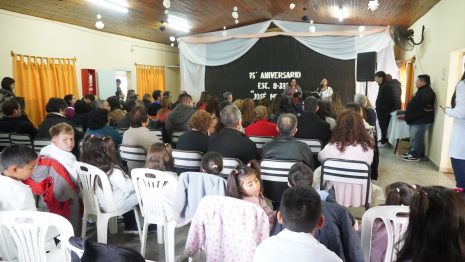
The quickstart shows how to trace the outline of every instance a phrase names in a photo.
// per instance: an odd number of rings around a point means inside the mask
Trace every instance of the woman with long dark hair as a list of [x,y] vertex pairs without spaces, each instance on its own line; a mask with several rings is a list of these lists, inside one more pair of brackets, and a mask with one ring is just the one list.
[[1,82],[0,97],[0,117],[4,115],[1,108],[4,102],[15,98],[14,92],[13,91],[15,87],[15,80],[12,78],[8,77],[4,77]]
[[465,71],[461,78],[456,87],[451,103],[451,108],[447,108],[443,106],[441,106],[447,116],[454,118],[454,122],[451,135],[449,153],[456,181],[457,187],[461,188],[465,188],[465,140],[461,137],[465,132]]

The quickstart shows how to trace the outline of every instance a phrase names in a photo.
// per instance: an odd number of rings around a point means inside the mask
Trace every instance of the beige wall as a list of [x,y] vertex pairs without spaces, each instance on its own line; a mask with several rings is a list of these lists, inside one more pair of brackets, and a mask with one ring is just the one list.
[[443,112],[439,109],[438,105],[450,105],[449,102],[456,84],[459,78],[458,70],[463,65],[455,58],[462,53],[465,47],[464,20],[465,1],[461,0],[442,0],[412,26],[411,28],[415,30],[415,40],[419,40],[422,25],[426,27],[425,34],[425,39],[423,44],[417,47],[417,52],[414,50],[405,54],[403,58],[410,58],[415,55],[417,59],[415,67],[415,76],[422,74],[428,74],[431,76],[432,86],[436,94],[436,105],[435,122],[427,137],[428,141],[427,154],[431,161],[443,171],[450,169],[450,161],[448,155],[448,148],[451,125],[452,121],[444,116]]
[[[135,63],[165,66],[179,66],[178,48],[166,45],[105,33],[99,31],[24,15],[3,10],[0,10],[0,30],[2,36],[0,42],[0,77],[13,75],[10,51],[21,54],[40,56],[69,58],[76,57],[76,62],[79,91],[81,93],[81,68],[88,68],[103,70],[109,70],[113,69],[131,71],[132,80],[131,87],[136,88]],[[167,69],[166,86],[177,95],[180,89],[179,70]],[[115,88],[114,86],[103,87],[98,88]]]

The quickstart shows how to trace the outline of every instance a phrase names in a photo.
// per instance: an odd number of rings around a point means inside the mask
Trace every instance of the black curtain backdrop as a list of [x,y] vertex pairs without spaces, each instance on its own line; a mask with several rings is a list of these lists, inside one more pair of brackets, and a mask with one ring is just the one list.
[[234,98],[253,98],[259,100],[264,97],[273,98],[275,94],[282,93],[285,86],[289,81],[290,77],[294,76],[303,91],[316,91],[322,78],[326,78],[330,87],[340,95],[344,104],[353,101],[355,90],[355,60],[339,60],[318,53],[306,47],[290,36],[275,36],[277,37],[261,38],[245,55],[233,62],[222,66],[206,66],[205,79],[206,91],[222,99],[222,94],[227,91],[231,91]]

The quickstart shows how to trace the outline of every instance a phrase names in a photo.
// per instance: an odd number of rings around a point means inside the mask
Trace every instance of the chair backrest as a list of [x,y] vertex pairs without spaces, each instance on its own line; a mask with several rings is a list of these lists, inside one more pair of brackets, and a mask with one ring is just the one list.
[[310,148],[313,154],[316,155],[314,154],[318,155],[318,154],[322,149],[322,144],[320,140],[316,139],[306,139],[298,138],[297,140],[302,142],[308,145]]
[[277,160],[265,159],[260,162],[262,175],[261,176],[263,183],[263,187],[265,196],[271,200],[275,208],[279,205],[282,195],[288,187],[288,175],[290,168],[298,161],[282,160]]
[[261,149],[264,144],[273,140],[274,140],[274,137],[268,136],[250,136],[249,139],[255,143],[257,148],[257,149]]
[[[66,219],[61,216],[52,213],[32,211],[0,211],[0,250],[8,246],[12,247],[12,241],[16,246],[18,261],[39,262],[47,262],[46,254],[45,243],[51,235],[47,231],[52,227],[56,228],[62,241],[66,241],[74,235],[73,227]],[[62,246],[60,251],[60,256],[54,257],[59,261],[71,261],[70,250]],[[13,250],[7,250],[11,254]]]
[[21,144],[26,145],[32,148],[32,144],[31,139],[29,135],[25,134],[12,133],[11,135],[10,133],[10,140],[11,144]]
[[51,144],[51,140],[49,139],[35,139],[33,142],[33,148],[36,153],[39,154],[42,148],[46,146]]
[[10,134],[8,133],[0,133],[0,149],[4,149],[2,148],[9,146],[11,144],[10,139]]
[[199,171],[200,169],[201,164],[203,156],[202,152],[198,151],[193,151],[181,150],[173,149],[172,151],[172,155],[174,159],[174,167],[180,169],[184,170]]
[[172,143],[176,144],[178,141],[180,136],[186,132],[187,131],[174,131],[172,134]]
[[141,162],[145,163],[147,155],[147,153],[144,147],[140,146],[136,146],[120,145],[119,148],[120,155],[122,160],[124,161]]
[[77,131],[81,132],[82,134],[83,132],[84,131],[82,126],[80,125],[76,125],[75,127]]
[[[151,223],[163,224],[163,223],[167,222],[167,218],[166,209],[171,207],[164,205],[164,199],[166,198],[166,194],[171,194],[174,196],[178,181],[173,175],[167,172],[144,168],[136,168],[131,171],[131,175],[141,211],[142,215]],[[168,190],[172,192],[165,192]]]
[[163,140],[162,130],[158,129],[150,129],[151,134],[158,137],[160,141],[164,141]]
[[114,201],[112,189],[108,176],[103,171],[96,167],[92,165],[77,161],[74,165],[74,167],[78,175],[78,183],[82,197],[85,209],[89,211],[87,212],[93,214],[104,213],[100,210],[98,201],[95,194],[96,187],[98,186],[102,189],[103,195],[103,199],[105,202],[106,212],[112,212],[117,210],[117,208]]
[[[360,202],[365,203],[365,207],[368,208],[370,200],[369,198],[370,192],[370,166],[366,162],[360,161],[351,160],[335,159],[328,159],[323,162],[321,170],[321,175],[320,188],[323,189],[324,181],[329,181],[350,184],[360,185],[364,188],[366,192],[364,201]],[[336,192],[336,199],[337,203],[344,202],[338,199],[338,195]]]
[[229,158],[223,157],[223,168],[222,173],[221,171],[222,176],[227,178],[228,176],[234,168],[236,168],[237,165],[242,164],[241,160],[240,160],[236,158]]
[[128,128],[117,128],[117,132],[122,136],[124,133]]
[[[388,238],[387,244],[386,255],[384,261],[389,262],[396,260],[396,254],[395,249],[399,250],[403,244],[401,241],[407,229],[409,219],[408,215],[410,212],[409,206],[379,206],[368,209],[362,217],[361,239],[362,247],[364,253],[365,261],[370,261],[371,248],[372,232],[373,226],[376,219],[381,219],[385,226]],[[397,247],[395,245],[399,243]]]

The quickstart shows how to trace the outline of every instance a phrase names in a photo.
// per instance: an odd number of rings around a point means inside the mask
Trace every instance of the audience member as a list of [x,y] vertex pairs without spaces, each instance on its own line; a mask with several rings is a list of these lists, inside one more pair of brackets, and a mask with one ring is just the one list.
[[183,150],[195,151],[199,151],[205,154],[208,150],[209,135],[208,130],[212,121],[212,116],[207,112],[202,110],[198,110],[193,114],[189,120],[189,125],[190,131],[185,132],[184,134],[180,136],[178,141],[176,145],[176,149]]
[[318,242],[314,235],[316,230],[323,228],[325,220],[322,214],[322,210],[320,198],[312,187],[296,186],[285,191],[282,198],[280,208],[277,215],[278,222],[285,225],[285,229],[278,234],[263,241],[257,248],[255,254],[254,261],[258,262],[273,261],[343,261],[337,255]]
[[324,100],[319,100],[318,103],[319,110],[316,112],[319,117],[327,122],[330,126],[330,130],[333,131],[336,125],[336,120],[332,117],[331,116],[331,108],[330,110],[331,105],[330,101]]
[[293,105],[291,102],[291,101],[290,97],[286,96],[282,96],[279,100],[278,105],[277,116],[278,118],[281,114],[290,113],[294,114],[295,112]]
[[232,104],[236,106],[240,111],[242,111],[243,99],[239,99],[239,98],[235,100]]
[[242,127],[241,111],[236,106],[232,105],[228,105],[221,111],[220,116],[221,120],[225,127],[217,133],[209,138],[209,142],[208,151],[214,151],[220,153],[223,157],[236,158],[240,159],[243,163],[247,163],[251,160],[257,158],[257,149],[255,144],[241,132],[239,131]]
[[388,145],[387,132],[390,120],[390,112],[400,109],[395,96],[396,92],[387,79],[386,73],[382,71],[375,72],[375,81],[378,83],[379,87],[378,95],[376,101],[376,110],[377,116],[379,123],[381,134],[380,146],[384,147],[384,146]]
[[27,134],[33,139],[36,137],[37,129],[33,125],[28,118],[22,117],[22,109],[16,99],[10,99],[12,100],[5,101],[2,105],[2,111],[4,115],[0,120],[0,132],[11,133]]
[[170,144],[156,143],[151,145],[147,155],[145,166],[147,168],[153,169],[161,171],[165,171],[174,172],[174,160],[172,156],[172,150]]
[[376,112],[372,107],[369,100],[368,99],[365,95],[361,94],[355,94],[354,99],[354,103],[359,104],[362,108],[364,112],[363,113],[364,118],[366,122],[370,125],[374,127],[376,127],[376,123],[377,119]]
[[[289,170],[288,179],[288,186],[290,187],[294,187],[295,185],[308,186],[312,186],[313,182],[313,172],[308,166],[301,162],[297,162],[299,163],[293,164]],[[329,191],[321,190],[317,190],[317,191],[320,196],[322,201],[333,202],[335,202],[335,199],[327,192]]]
[[268,108],[269,107],[271,103],[270,99],[269,99],[266,97],[265,97],[260,100],[259,101],[258,105],[263,106],[266,108]]
[[34,166],[36,165],[37,155],[35,151],[26,145],[18,145],[14,144],[3,149],[0,155],[0,166],[2,170],[0,177],[0,211],[30,210],[35,211],[36,209],[35,200],[30,187],[23,183],[22,181],[32,177]]
[[116,123],[117,123],[123,119],[125,117],[126,113],[126,112],[122,110],[121,101],[120,103],[119,97],[115,96],[112,96],[106,99],[111,109],[109,115],[112,120]]
[[90,104],[95,102],[96,100],[95,96],[92,94],[91,93],[84,95],[84,97],[83,98],[86,103]]
[[170,98],[163,97],[161,101],[161,107],[157,112],[156,116],[155,117],[159,122],[164,127],[169,115],[172,111],[172,103],[170,99]]
[[223,169],[223,162],[222,157],[219,153],[215,152],[208,152],[203,156],[201,164],[201,170],[199,171],[206,173],[220,176]]
[[254,107],[254,103],[253,99],[249,98],[243,100],[242,109],[241,108],[242,116],[242,125],[244,128],[250,125],[250,124],[254,122],[255,118]]
[[465,132],[465,69],[460,80],[456,85],[455,90],[451,99],[451,107],[440,106],[446,115],[454,119],[451,133],[449,150],[449,154],[457,187],[460,188],[465,188],[465,140],[461,137]]
[[439,186],[433,186],[431,187],[423,187],[412,199],[410,206],[409,222],[402,246],[397,254],[397,261],[420,261],[424,262],[443,261],[457,262],[465,260],[465,219],[465,203],[463,198],[456,192],[450,189]]
[[232,104],[233,98],[232,93],[230,92],[226,92],[224,93],[223,94],[223,100],[218,106],[219,112],[221,112],[221,111],[225,106],[230,105]]
[[[103,136],[101,137],[89,135],[84,138],[80,157],[80,161],[95,166],[107,174],[110,182],[113,195],[114,203],[118,209],[129,210],[135,207],[138,203],[137,196],[131,179],[125,172],[120,162],[115,149],[115,144],[110,136]],[[137,231],[137,224],[135,218],[134,212],[132,211],[123,214],[126,231]],[[107,209],[105,198],[101,186],[96,183],[95,192],[100,208],[104,211],[111,211]]]
[[120,103],[120,109],[124,108],[123,107],[123,106],[125,99],[125,94],[121,91],[116,91],[115,94],[115,96],[119,99]]
[[[371,241],[370,262],[384,261],[386,253],[388,242],[388,237],[385,225],[381,219],[376,219],[373,224],[371,237]],[[410,206],[411,200],[415,193],[416,193],[417,189],[408,184],[401,182],[397,182],[386,186],[386,196],[385,205],[394,206],[392,205],[403,206]],[[408,216],[408,214],[404,214],[404,216]]]
[[138,100],[131,100],[133,101],[129,101],[126,106],[128,107],[128,112],[124,117],[123,119],[116,123],[116,128],[128,129],[129,128],[131,124],[130,125],[131,119],[130,121],[131,115],[131,111],[136,107],[141,107],[145,108],[142,101]]
[[[15,98],[14,90],[15,86],[15,80],[12,78],[8,77],[4,77],[1,82],[0,97],[0,108],[2,108],[3,103],[10,100]],[[4,117],[4,113],[2,112],[0,112],[0,117]]]
[[277,126],[275,123],[271,122],[268,121],[268,115],[267,108],[264,106],[259,105],[254,108],[255,122],[252,123],[245,128],[245,135],[249,137],[252,136],[268,136],[277,137],[279,133],[278,134]]
[[158,137],[150,132],[150,131],[147,127],[149,121],[147,112],[143,106],[138,106],[132,109],[129,115],[130,115],[130,125],[129,129],[124,132],[122,139],[122,144],[130,146],[140,146],[144,147],[147,152],[151,145],[155,143],[159,143],[160,141]]
[[88,122],[88,128],[85,134],[88,135],[93,135],[102,137],[106,136],[110,136],[112,138],[113,142],[116,146],[120,145],[122,141],[122,137],[115,128],[109,126],[110,119],[108,110],[103,109],[97,109],[89,113]]
[[74,168],[74,165],[77,160],[75,155],[71,154],[76,143],[75,139],[74,130],[72,126],[66,123],[59,123],[59,124],[52,126],[49,131],[51,138],[51,144],[46,146],[42,148],[39,155],[48,157],[57,160],[67,171],[72,181],[76,186],[78,181],[78,177],[77,173]]
[[165,126],[169,139],[173,131],[187,131],[189,130],[188,126],[188,122],[192,115],[196,110],[193,105],[192,97],[188,94],[184,94],[180,96],[180,102],[168,116]]
[[269,107],[268,108],[269,121],[276,122],[278,117],[278,106],[280,101],[283,96],[284,95],[278,94],[273,98],[273,99],[271,102]]
[[171,92],[169,91],[164,91],[162,95],[162,98],[170,98],[171,100]]
[[206,111],[211,114],[217,117],[219,117],[219,111],[218,107],[219,105],[219,101],[218,97],[214,96],[211,96],[208,101],[205,110]]
[[161,108],[161,102],[160,104],[162,93],[162,91],[160,90],[157,90],[153,91],[152,95],[154,102],[150,104],[150,105],[148,108],[148,114],[151,116],[155,116],[157,115],[157,111]]
[[331,95],[330,104],[330,116],[334,118],[336,118],[341,111],[344,110],[344,106],[342,104],[341,98],[338,93],[334,93]]
[[302,115],[298,118],[297,131],[295,135],[297,138],[318,139],[321,143],[323,147],[326,145],[330,138],[331,134],[330,125],[326,121],[319,118],[316,113],[319,109],[318,105],[318,101],[315,97],[311,96],[305,99],[304,104],[304,111]]
[[205,110],[208,105],[208,101],[210,97],[210,95],[207,91],[203,91],[201,94],[200,98],[196,105],[196,108],[199,110]]
[[407,155],[404,156],[403,161],[418,161],[425,156],[424,154],[425,146],[424,144],[425,134],[434,121],[434,114],[435,94],[432,88],[429,75],[419,75],[416,82],[417,91],[408,104],[405,113],[405,120],[410,128],[410,149]]
[[276,217],[276,212],[271,209],[267,204],[263,195],[262,181],[260,175],[260,168],[259,163],[255,160],[251,160],[248,165],[241,164],[235,167],[229,175],[227,183],[227,196],[235,198],[244,200],[255,204],[259,206],[264,210],[268,217],[271,229],[273,225]]
[[294,136],[297,131],[297,119],[295,115],[291,114],[281,114],[278,119],[278,123],[277,124],[279,132],[279,136],[274,140],[267,143],[263,145],[262,150],[262,159],[288,160],[293,161],[301,161],[308,165],[313,171],[314,167],[313,156],[311,151],[308,145],[304,143],[297,140]]
[[146,108],[147,111],[152,103],[151,99],[151,95],[149,94],[144,94],[143,98],[142,102],[143,100],[144,105]]
[[94,104],[96,105],[92,110],[98,109],[98,108],[107,110],[109,113],[111,110],[111,108],[107,100],[99,100]]
[[76,101],[76,99],[73,94],[69,94],[64,96],[64,101],[66,102],[67,106],[67,107],[64,114],[67,119],[71,121],[75,114],[75,108],[74,108]]
[[[50,132],[50,128],[60,123],[64,123],[68,124],[72,126],[72,122],[67,119],[64,115],[64,112],[67,106],[63,99],[59,98],[50,98],[47,103],[45,108],[47,113],[43,121],[39,126],[36,136],[36,138],[51,139]],[[80,141],[84,135],[73,127],[74,133],[74,141]],[[79,153],[79,148],[75,147],[72,152],[77,157]]]
[[89,104],[85,103],[85,101],[81,100],[77,100],[74,106],[75,114],[72,120],[71,121],[74,126],[81,126],[83,131],[85,132],[87,128],[87,125],[88,115],[91,109]]

